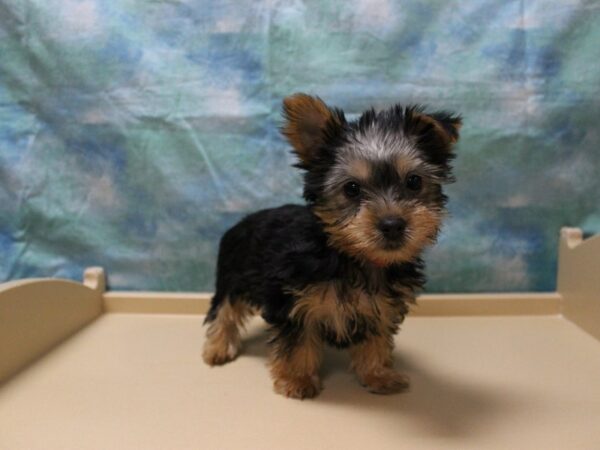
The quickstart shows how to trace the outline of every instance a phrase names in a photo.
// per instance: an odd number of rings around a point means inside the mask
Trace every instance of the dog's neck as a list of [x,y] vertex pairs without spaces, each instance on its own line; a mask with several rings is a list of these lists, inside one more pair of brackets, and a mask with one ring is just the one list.
[[382,293],[393,297],[398,294],[397,288],[402,286],[402,289],[409,288],[414,291],[420,290],[424,284],[423,267],[423,261],[419,258],[412,261],[399,262],[382,266],[374,264],[370,261],[363,260],[359,260],[336,250],[338,256],[339,266],[337,278],[341,290],[358,288],[372,294],[378,294]]

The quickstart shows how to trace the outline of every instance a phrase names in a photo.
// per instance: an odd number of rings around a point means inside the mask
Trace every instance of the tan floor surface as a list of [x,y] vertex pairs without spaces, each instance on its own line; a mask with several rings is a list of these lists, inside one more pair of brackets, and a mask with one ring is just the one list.
[[257,322],[250,327],[243,356],[225,367],[210,369],[200,361],[203,332],[200,316],[167,316],[107,314],[0,388],[0,450],[103,449],[422,449],[600,449],[600,343],[560,317],[464,318],[408,318],[397,339],[397,363],[413,378],[411,392],[393,396],[379,396],[367,393],[346,370],[348,359],[344,352],[329,351],[323,370],[325,389],[317,399],[303,401],[289,400],[274,394],[265,364],[264,327]]

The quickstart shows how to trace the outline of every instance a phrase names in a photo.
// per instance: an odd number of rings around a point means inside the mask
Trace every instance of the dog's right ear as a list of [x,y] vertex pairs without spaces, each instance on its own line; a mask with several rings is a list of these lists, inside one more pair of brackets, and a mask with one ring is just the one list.
[[297,93],[283,99],[283,113],[285,121],[281,131],[293,147],[295,152],[299,158],[301,167],[308,167],[326,142],[328,136],[332,135],[344,125],[345,119],[342,111],[329,108],[320,98],[301,93]]

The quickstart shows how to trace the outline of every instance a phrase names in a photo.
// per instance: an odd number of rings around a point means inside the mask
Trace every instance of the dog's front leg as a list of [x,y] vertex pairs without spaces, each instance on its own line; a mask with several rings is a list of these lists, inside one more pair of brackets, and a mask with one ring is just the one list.
[[395,370],[393,366],[392,349],[393,351],[393,337],[390,333],[381,332],[383,334],[371,335],[365,340],[359,344],[350,347],[351,365],[361,384],[371,392],[379,394],[389,394],[399,392],[407,389],[409,385],[409,378],[404,374]]
[[315,397],[322,390],[318,372],[321,361],[323,344],[317,333],[306,328],[300,329],[289,326],[275,327],[273,336],[270,341],[270,370],[273,378],[275,391],[287,397],[301,399]]

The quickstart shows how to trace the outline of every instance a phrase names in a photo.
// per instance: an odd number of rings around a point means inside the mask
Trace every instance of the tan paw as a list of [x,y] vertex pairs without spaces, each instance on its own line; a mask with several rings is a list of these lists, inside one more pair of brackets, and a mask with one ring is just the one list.
[[391,394],[407,390],[409,387],[409,379],[407,375],[392,369],[385,368],[359,377],[361,384],[367,388],[370,392],[378,394]]
[[235,359],[238,355],[240,350],[239,346],[232,343],[225,345],[216,345],[213,343],[207,342],[204,347],[202,356],[205,363],[211,366],[222,365]]
[[321,383],[317,375],[307,375],[303,376],[286,378],[288,377],[277,378],[274,382],[274,388],[276,392],[287,397],[299,399],[312,398],[318,395],[322,388]]

